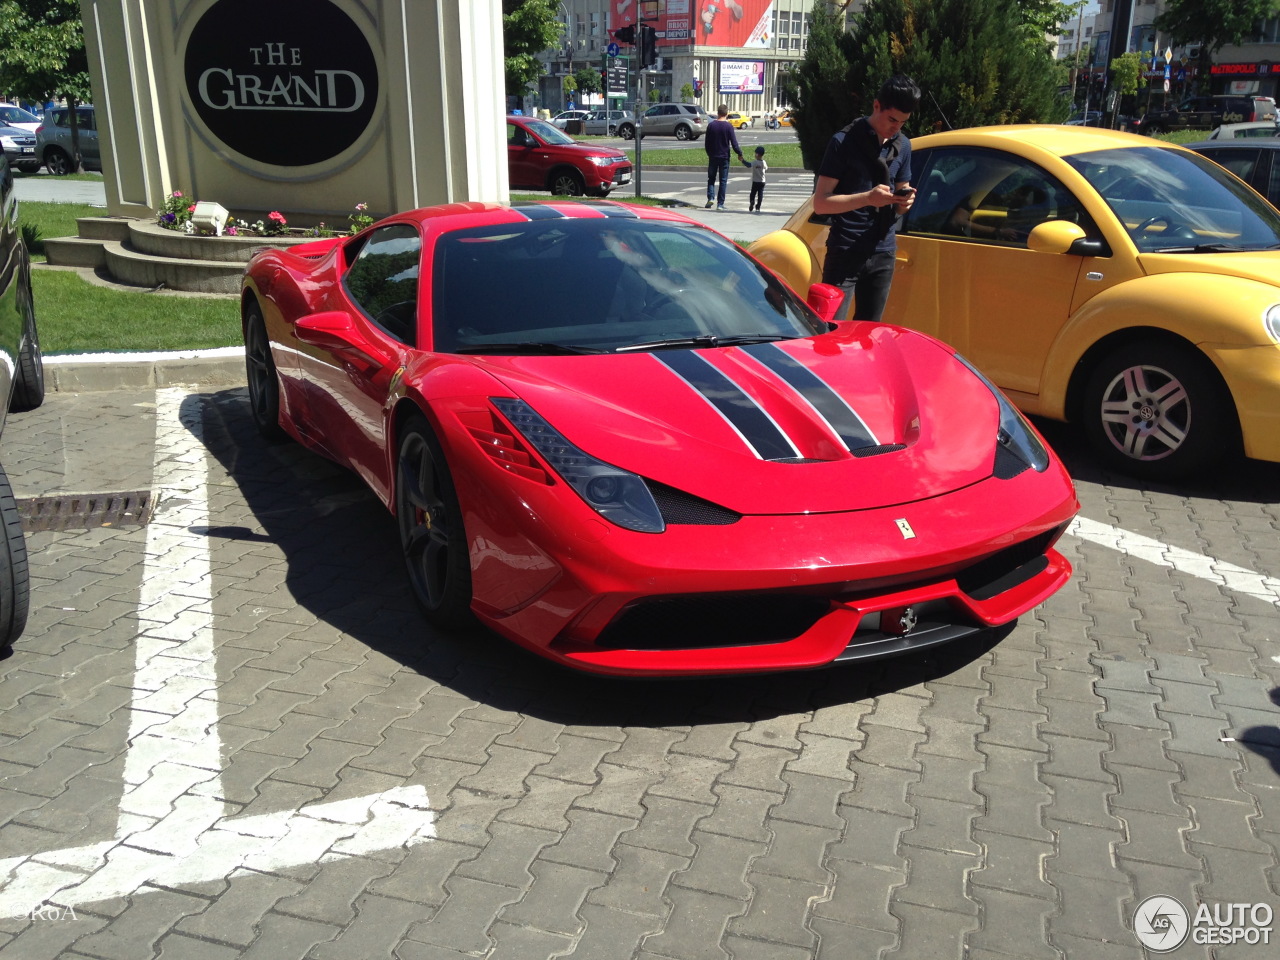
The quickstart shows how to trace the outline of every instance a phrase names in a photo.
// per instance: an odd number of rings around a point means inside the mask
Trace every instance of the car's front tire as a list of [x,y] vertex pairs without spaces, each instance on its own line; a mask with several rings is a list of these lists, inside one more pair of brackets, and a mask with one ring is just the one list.
[[285,438],[285,433],[279,424],[280,410],[280,386],[261,309],[257,302],[251,299],[245,306],[245,321],[246,373],[251,412],[255,425],[261,436],[268,440],[277,441]]
[[1120,471],[1147,479],[1168,480],[1206,471],[1238,448],[1239,428],[1229,390],[1209,360],[1190,347],[1167,343],[1134,343],[1117,349],[1103,359],[1092,372],[1085,391],[1084,430],[1103,461]]
[[635,138],[635,129],[633,125],[628,123],[620,124],[616,129],[617,135],[623,139],[629,141]]
[[396,482],[396,517],[410,584],[415,600],[430,623],[445,630],[456,630],[472,625],[473,619],[470,609],[472,596],[471,575],[466,535],[456,491],[443,451],[430,426],[421,416],[416,415],[405,423],[399,440]]
[[550,192],[554,195],[583,196],[585,192],[585,183],[580,173],[572,170],[561,170],[552,174],[549,185]]
[[0,467],[0,552],[0,652],[7,651],[22,633],[27,622],[29,605],[29,574],[25,539],[17,503],[4,470]]

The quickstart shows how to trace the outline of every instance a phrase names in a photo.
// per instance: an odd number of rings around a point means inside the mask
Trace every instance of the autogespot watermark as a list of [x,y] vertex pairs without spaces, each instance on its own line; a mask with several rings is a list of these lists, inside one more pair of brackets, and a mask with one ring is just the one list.
[[1159,895],[1147,898],[1138,905],[1133,917],[1134,932],[1141,944],[1153,953],[1167,953],[1177,949],[1189,938],[1193,943],[1205,945],[1256,944],[1269,945],[1272,930],[1273,910],[1267,903],[1199,904],[1193,916],[1177,898]]

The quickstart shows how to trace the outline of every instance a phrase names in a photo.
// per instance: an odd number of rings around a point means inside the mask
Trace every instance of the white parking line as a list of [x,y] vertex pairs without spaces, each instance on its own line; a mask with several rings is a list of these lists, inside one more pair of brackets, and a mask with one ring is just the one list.
[[1223,586],[1231,590],[1258,598],[1280,607],[1280,579],[1265,576],[1253,571],[1122,529],[1077,516],[1072,522],[1067,532],[1082,539],[1106,546],[1131,556],[1177,570]]
[[376,794],[251,817],[227,817],[220,776],[225,767],[219,734],[212,580],[207,536],[192,531],[208,523],[206,450],[203,443],[200,403],[184,388],[157,391],[156,515],[148,529],[139,606],[140,625],[122,797],[115,837],[106,841],[0,860],[0,918],[20,917],[47,903],[65,907],[134,894],[149,884],[165,886],[225,878],[238,869],[269,870],[354,856],[425,842],[434,836],[434,819],[424,787],[406,786]]

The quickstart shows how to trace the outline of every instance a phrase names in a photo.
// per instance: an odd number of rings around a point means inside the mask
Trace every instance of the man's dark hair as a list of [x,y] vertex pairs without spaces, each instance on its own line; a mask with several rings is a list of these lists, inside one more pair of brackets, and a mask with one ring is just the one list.
[[921,91],[914,81],[906,75],[899,74],[893,76],[884,82],[878,93],[876,98],[882,109],[892,109],[904,113],[914,113],[918,108],[921,96]]

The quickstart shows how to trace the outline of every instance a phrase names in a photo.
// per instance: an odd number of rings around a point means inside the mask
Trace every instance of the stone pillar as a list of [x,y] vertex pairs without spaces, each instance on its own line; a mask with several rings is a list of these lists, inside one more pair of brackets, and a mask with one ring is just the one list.
[[114,215],[150,217],[176,189],[192,200],[218,201],[237,217],[251,221],[277,209],[302,226],[324,221],[344,230],[356,203],[365,202],[373,216],[449,201],[508,199],[501,10],[498,0],[81,0],[109,211]]

